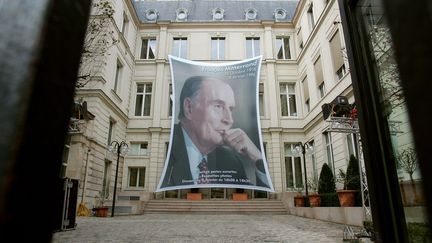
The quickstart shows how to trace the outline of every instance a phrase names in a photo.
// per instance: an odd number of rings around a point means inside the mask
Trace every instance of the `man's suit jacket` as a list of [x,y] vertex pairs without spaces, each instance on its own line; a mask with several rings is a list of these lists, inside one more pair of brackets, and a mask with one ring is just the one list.
[[[174,126],[173,143],[168,164],[162,186],[162,188],[166,187],[177,186],[190,185],[194,184],[191,173],[187,151],[181,126],[178,124]],[[214,184],[230,184],[251,185],[242,166],[240,155],[231,149],[225,146],[218,146],[217,148],[207,155],[207,161],[209,170],[232,171],[238,172],[234,174],[231,174],[234,179],[240,180],[236,182],[219,182]]]

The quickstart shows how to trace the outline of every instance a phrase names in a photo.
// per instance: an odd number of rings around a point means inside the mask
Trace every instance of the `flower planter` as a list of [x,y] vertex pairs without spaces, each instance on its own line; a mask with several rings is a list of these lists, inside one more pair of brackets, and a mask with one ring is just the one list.
[[202,200],[202,193],[187,193],[187,200]]
[[355,198],[357,190],[337,190],[339,200],[341,208],[342,207],[354,207],[355,203]]
[[108,213],[108,207],[97,207],[95,213],[96,217],[107,217]]
[[233,200],[236,201],[243,201],[248,200],[248,196],[247,193],[233,193]]
[[294,199],[294,203],[295,207],[304,207],[305,205],[305,198],[302,196],[295,196]]
[[310,195],[309,196],[309,202],[311,207],[320,207],[321,203],[321,199],[320,195],[316,194],[312,194]]

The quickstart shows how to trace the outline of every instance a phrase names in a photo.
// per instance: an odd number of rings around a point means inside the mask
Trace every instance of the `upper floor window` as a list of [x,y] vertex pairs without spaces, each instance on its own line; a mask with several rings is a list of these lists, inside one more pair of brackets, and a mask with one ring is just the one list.
[[254,8],[247,8],[245,11],[245,20],[255,20],[257,17],[257,10]]
[[113,90],[117,93],[119,88],[119,84],[121,81],[122,76],[123,66],[119,60],[117,60],[116,70],[115,77],[114,86]]
[[225,58],[225,38],[223,37],[212,37],[211,40],[211,59],[214,60],[224,60]]
[[264,84],[260,83],[259,86],[259,114],[260,116],[264,116]]
[[107,143],[109,147],[112,141],[114,131],[115,121],[114,121],[110,119],[109,123],[108,132]]
[[128,30],[129,20],[126,14],[127,13],[123,13],[123,20],[121,34],[122,32],[123,36],[126,36]]
[[319,94],[319,98],[322,98],[325,94],[325,88],[323,72],[322,68],[321,59],[322,58],[318,57],[314,64],[314,68],[316,80],[316,83],[318,88]]
[[285,20],[286,16],[286,10],[281,8],[277,9],[275,9],[273,14],[276,21],[280,21]]
[[148,9],[147,11],[146,9],[145,15],[145,19],[146,17],[147,21],[152,22],[156,22],[156,21],[158,17],[158,11],[155,9]]
[[339,31],[336,31],[336,32],[332,37],[330,40],[330,45],[332,58],[334,71],[337,80],[341,79],[345,74],[346,72],[343,56],[341,41]]
[[135,116],[149,116],[150,114],[151,100],[152,88],[152,84],[148,83],[145,84],[143,83],[139,84],[137,84],[136,98],[135,109]]
[[224,18],[224,9],[220,8],[216,8],[212,10],[212,16],[213,20],[223,20]]
[[295,84],[289,83],[283,83],[285,84],[280,84],[280,90],[281,110],[282,116],[297,116],[296,98],[295,93]]
[[169,97],[168,95],[169,101],[168,116],[172,116],[173,108],[173,99],[172,84],[169,84]]
[[309,112],[310,110],[310,99],[309,94],[308,81],[306,76],[302,81],[303,93],[304,94],[305,108],[306,112]]
[[289,42],[289,38],[287,37],[277,37],[276,40],[277,55],[277,59],[291,59],[290,47]]
[[314,15],[313,8],[313,4],[311,3],[307,11],[308,20],[310,29],[312,31],[315,25]]
[[182,22],[183,21],[187,21],[188,14],[188,10],[185,8],[180,8],[176,10],[176,21]]
[[175,37],[177,38],[173,38],[173,46],[172,55],[175,56],[182,58],[187,58],[187,38],[185,37]]
[[156,39],[154,38],[145,38],[143,39],[142,40],[141,54],[140,57],[142,59],[155,59],[155,53]]
[[148,154],[148,143],[146,142],[141,142],[139,143],[135,142],[131,142],[130,149],[128,154],[132,156],[147,156]]
[[300,50],[302,50],[304,46],[302,32],[302,30],[300,29],[297,34],[297,42],[298,40]]
[[260,38],[258,37],[247,37],[246,40],[246,57],[249,58],[250,58],[261,55],[260,54]]

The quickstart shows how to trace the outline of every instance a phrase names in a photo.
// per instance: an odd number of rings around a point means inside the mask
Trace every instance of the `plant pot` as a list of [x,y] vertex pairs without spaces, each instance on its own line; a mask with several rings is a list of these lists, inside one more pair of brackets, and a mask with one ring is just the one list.
[[202,200],[202,193],[187,193],[187,200]]
[[96,217],[107,217],[108,213],[108,207],[97,207],[96,210]]
[[320,207],[321,203],[321,198],[319,194],[313,194],[309,195],[309,202],[311,207]]
[[295,196],[294,199],[294,203],[295,207],[304,207],[305,205],[305,200],[304,196]]
[[233,193],[233,200],[236,201],[243,201],[248,200],[248,196],[247,193]]
[[339,200],[341,208],[342,207],[354,207],[355,203],[355,198],[357,190],[337,190]]

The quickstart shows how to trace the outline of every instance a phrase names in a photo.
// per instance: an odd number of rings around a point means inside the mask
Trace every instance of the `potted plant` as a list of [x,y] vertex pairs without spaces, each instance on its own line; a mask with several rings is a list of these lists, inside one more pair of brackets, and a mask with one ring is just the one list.
[[294,198],[294,206],[297,207],[304,207],[305,205],[305,198],[302,194],[303,188],[298,187],[296,188],[295,189],[297,193],[297,194]]
[[336,185],[334,176],[330,168],[327,163],[324,163],[321,169],[321,170],[318,183],[318,192],[321,198],[321,206],[329,207],[333,207],[340,206],[338,198],[336,191]]
[[343,189],[337,191],[339,199],[340,205],[344,207],[351,207],[355,206],[356,193],[360,190],[360,175],[358,165],[358,161],[354,155],[351,155],[347,169],[346,173],[341,169],[339,169],[339,174],[338,176],[339,182],[343,185]]
[[109,194],[105,191],[103,190],[95,197],[96,201],[96,207],[94,208],[95,214],[95,216],[100,217],[107,217],[108,213],[108,207],[103,205],[105,204],[104,203]]
[[321,198],[319,194],[318,193],[318,183],[315,177],[311,178],[313,179],[308,179],[307,184],[311,192],[308,196],[309,198],[309,202],[311,207],[319,207],[321,204]]

